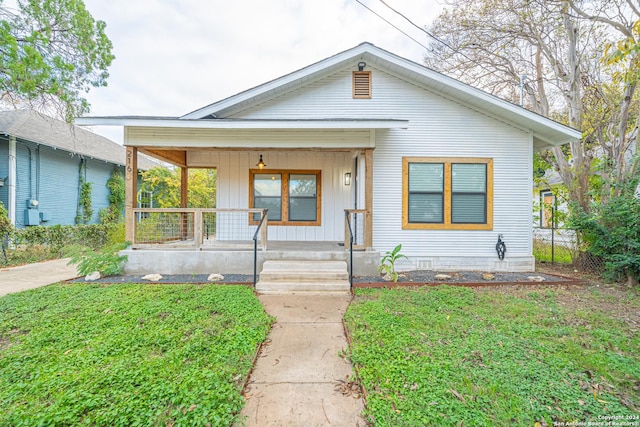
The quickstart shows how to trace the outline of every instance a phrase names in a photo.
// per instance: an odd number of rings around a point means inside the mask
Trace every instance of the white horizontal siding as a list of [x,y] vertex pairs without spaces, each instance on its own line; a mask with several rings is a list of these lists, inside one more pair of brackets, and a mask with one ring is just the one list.
[[309,170],[321,170],[321,226],[268,226],[268,240],[317,241],[342,241],[344,237],[344,209],[352,207],[351,196],[351,186],[345,186],[343,181],[344,173],[352,171],[352,156],[349,152],[269,151],[189,151],[188,156],[188,164],[192,167],[217,167],[217,208],[249,208],[249,169],[254,169],[261,153],[268,169]]
[[[532,150],[533,138],[530,131],[517,128],[432,92],[422,89],[399,77],[368,67],[372,71],[372,99],[352,99],[351,70],[345,70],[237,114],[233,117],[259,119],[286,118],[381,118],[410,120],[409,129],[375,130],[374,173],[374,247],[383,252],[392,248],[399,243],[403,244],[403,253],[411,257],[415,266],[422,259],[454,264],[456,259],[463,260],[475,265],[487,265],[497,259],[495,248],[498,234],[503,234],[507,247],[507,256],[527,264],[531,258],[531,200]],[[437,230],[402,230],[402,156],[489,157],[494,159],[494,229],[489,231]]]

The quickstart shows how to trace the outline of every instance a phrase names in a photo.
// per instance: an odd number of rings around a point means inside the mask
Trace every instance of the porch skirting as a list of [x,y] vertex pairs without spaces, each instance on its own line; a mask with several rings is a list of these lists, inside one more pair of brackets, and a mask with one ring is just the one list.
[[[121,255],[127,255],[128,259],[124,268],[124,273],[128,275],[140,275],[152,273],[157,273],[165,275],[176,274],[209,274],[213,273],[230,274],[253,274],[254,251],[226,251],[137,249],[121,251]],[[272,260],[348,261],[348,252],[344,251],[322,252],[309,252],[275,251],[257,251],[257,272],[261,271],[265,261]],[[378,274],[377,269],[380,262],[380,254],[376,251],[353,251],[353,275],[372,276]]]
[[458,256],[452,257],[445,256],[425,257],[411,257],[396,264],[396,270],[401,271],[426,270],[447,271],[472,271],[495,272],[531,272],[535,271],[535,258],[532,256],[514,256],[510,257],[508,253],[504,260],[500,261],[496,256],[486,257],[475,256],[471,257]]
[[[213,273],[230,274],[253,274],[253,251],[242,250],[236,251],[179,250],[138,249],[124,251],[120,253],[129,257],[124,269],[125,274],[138,275],[157,273],[166,275],[173,274],[209,274]],[[521,257],[508,257],[501,261],[494,257],[411,257],[396,264],[397,271],[427,270],[446,271],[524,272],[535,271],[535,257],[519,256]],[[348,252],[344,251],[321,252],[299,251],[277,251],[270,250],[257,252],[257,271],[260,272],[266,260],[348,261]],[[353,251],[353,274],[359,276],[377,276],[381,257],[379,251]]]

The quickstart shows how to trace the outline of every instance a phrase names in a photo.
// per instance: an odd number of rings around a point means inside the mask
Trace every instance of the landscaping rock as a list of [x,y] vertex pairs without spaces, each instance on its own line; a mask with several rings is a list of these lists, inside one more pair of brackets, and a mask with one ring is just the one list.
[[452,278],[452,276],[447,274],[437,274],[436,276],[435,274],[435,279],[440,281],[444,281],[451,280]]
[[96,271],[95,271],[85,276],[85,281],[95,281],[100,279],[101,277],[101,276],[100,272]]
[[482,279],[487,281],[491,281],[495,280],[495,275],[490,273],[483,273],[482,275]]
[[147,275],[146,275],[141,278],[142,280],[146,280],[156,282],[162,279],[163,276],[159,274],[149,274]]
[[207,281],[214,282],[218,282],[224,280],[224,276],[221,274],[215,273],[208,275]]
[[544,277],[540,276],[527,276],[528,280],[536,282],[542,282],[546,280]]

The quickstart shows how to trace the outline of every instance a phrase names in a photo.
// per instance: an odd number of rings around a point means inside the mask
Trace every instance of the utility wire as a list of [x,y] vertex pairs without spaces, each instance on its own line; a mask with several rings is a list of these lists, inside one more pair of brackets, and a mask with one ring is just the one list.
[[387,23],[407,37],[411,39],[413,41],[427,50],[429,50],[429,48],[413,37],[392,23],[384,17],[369,7],[360,0],[356,0],[356,2]]
[[[414,27],[421,31],[434,40],[448,48],[453,52],[462,56],[490,74],[495,74],[496,71],[488,68],[482,64],[471,58],[459,50],[454,48],[444,41],[432,34],[424,28],[418,25],[405,15],[386,3],[384,0],[379,0],[382,4],[411,24]],[[427,50],[431,49],[414,38],[382,16],[363,3],[361,0],[357,0],[355,1],[403,34]]]

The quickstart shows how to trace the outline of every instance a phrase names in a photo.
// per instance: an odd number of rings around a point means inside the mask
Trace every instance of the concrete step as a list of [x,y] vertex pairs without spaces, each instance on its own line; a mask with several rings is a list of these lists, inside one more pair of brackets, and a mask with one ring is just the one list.
[[343,261],[265,261],[256,286],[256,290],[261,293],[283,293],[306,292],[349,292],[350,288],[347,263]]

